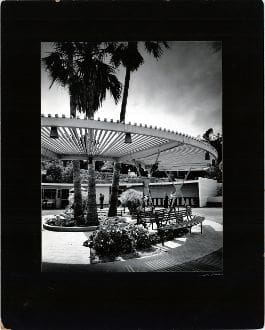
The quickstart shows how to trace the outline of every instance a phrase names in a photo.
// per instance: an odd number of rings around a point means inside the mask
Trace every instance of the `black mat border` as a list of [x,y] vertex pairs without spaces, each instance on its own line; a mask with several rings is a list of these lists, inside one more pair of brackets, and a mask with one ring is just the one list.
[[[2,319],[8,329],[137,329],[243,328],[254,329],[263,327],[263,184],[264,180],[263,163],[263,6],[261,1],[211,1],[147,2],[73,2],[58,3],[52,2],[2,2],[2,160]],[[212,276],[206,274],[170,273],[124,274],[40,273],[40,260],[41,235],[40,226],[40,188],[39,184],[40,152],[40,41],[57,41],[62,40],[138,40],[142,39],[183,40],[223,40],[223,124],[224,146],[224,275]]]

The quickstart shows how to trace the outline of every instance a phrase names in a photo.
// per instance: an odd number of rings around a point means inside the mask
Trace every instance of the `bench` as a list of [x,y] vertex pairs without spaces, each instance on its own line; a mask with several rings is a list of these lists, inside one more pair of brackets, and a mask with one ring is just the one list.
[[153,224],[155,219],[153,210],[151,208],[150,210],[146,210],[138,212],[137,217],[137,222],[138,224],[142,224],[145,228],[147,228],[147,224],[151,224],[153,230]]
[[189,229],[191,234],[191,228],[196,225],[201,224],[201,235],[202,233],[202,223],[205,218],[203,217],[192,215],[192,210],[190,206],[188,206],[184,209],[172,209],[168,211],[166,210],[157,210],[155,213],[155,221],[157,225],[157,229],[158,233],[162,240],[162,246],[164,243],[164,239],[165,235],[168,230]]
[[133,218],[133,219],[137,219],[137,225],[143,224],[144,228],[147,228],[148,224],[151,224],[153,230],[153,223],[155,223],[154,208],[149,207],[147,208],[142,209],[139,211],[133,211],[131,214]]

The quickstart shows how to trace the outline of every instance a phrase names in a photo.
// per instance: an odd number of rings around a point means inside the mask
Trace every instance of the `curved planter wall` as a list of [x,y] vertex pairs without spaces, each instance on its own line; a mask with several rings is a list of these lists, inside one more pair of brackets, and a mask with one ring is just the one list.
[[52,226],[47,224],[43,224],[43,228],[50,231],[63,232],[87,232],[96,230],[98,227],[99,226],[75,227],[70,227],[56,226]]

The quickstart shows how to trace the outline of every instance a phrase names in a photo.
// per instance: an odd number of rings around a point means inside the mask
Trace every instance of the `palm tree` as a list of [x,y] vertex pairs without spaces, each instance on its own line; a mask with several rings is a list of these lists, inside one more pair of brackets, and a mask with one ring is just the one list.
[[[70,110],[71,116],[75,117],[77,111],[85,114],[89,118],[93,118],[94,114],[102,104],[106,97],[107,90],[117,103],[121,94],[121,84],[115,75],[115,68],[106,62],[107,56],[111,47],[111,43],[68,42],[56,42],[54,45],[55,51],[43,59],[44,64],[51,77],[52,82],[50,87],[56,82],[68,89],[70,97]],[[87,217],[85,223],[88,225],[98,225],[98,220],[96,201],[95,176],[95,163],[93,159],[93,154],[88,154],[88,190]],[[81,207],[82,203],[81,196],[81,185],[78,179],[80,176],[80,161],[74,161],[74,187],[75,189],[74,212],[76,219],[80,219],[82,212]],[[93,129],[89,129],[87,142],[89,143],[88,152],[91,151],[91,145],[93,142]]]
[[[131,73],[137,70],[144,62],[144,60],[138,48],[139,46],[139,42],[134,41],[132,42],[128,42],[126,43],[122,42],[115,45],[116,46],[113,52],[111,60],[113,64],[117,67],[121,64],[125,67],[125,78],[122,101],[120,116],[120,122],[124,122],[125,118],[128,95],[129,90],[130,80]],[[110,205],[108,215],[111,216],[117,216],[117,193],[119,185],[119,173],[120,165],[115,161],[114,166],[112,185],[112,191],[110,199]],[[163,53],[163,48],[169,48],[168,42],[163,41],[147,41],[143,42],[145,50],[152,55],[157,59],[159,59]]]

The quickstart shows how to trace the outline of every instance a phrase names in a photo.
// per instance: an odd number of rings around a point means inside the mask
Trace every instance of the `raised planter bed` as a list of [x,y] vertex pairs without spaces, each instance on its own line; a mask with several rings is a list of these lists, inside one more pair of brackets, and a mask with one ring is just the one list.
[[87,232],[96,230],[99,227],[97,226],[71,226],[73,227],[57,226],[53,225],[43,224],[43,228],[50,231],[63,232]]

